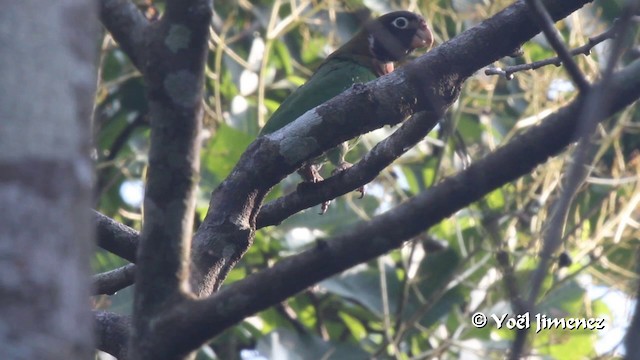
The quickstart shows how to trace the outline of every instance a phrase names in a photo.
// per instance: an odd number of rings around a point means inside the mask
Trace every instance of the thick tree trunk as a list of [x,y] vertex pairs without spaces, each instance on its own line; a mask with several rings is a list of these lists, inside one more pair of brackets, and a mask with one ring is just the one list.
[[95,87],[97,30],[93,1],[59,0],[52,1],[24,0],[4,2],[0,16],[0,42],[2,49],[0,60],[0,317],[0,359],[89,359],[93,356],[92,317],[89,311],[89,258],[92,235],[89,210],[92,167],[89,155],[90,117]]

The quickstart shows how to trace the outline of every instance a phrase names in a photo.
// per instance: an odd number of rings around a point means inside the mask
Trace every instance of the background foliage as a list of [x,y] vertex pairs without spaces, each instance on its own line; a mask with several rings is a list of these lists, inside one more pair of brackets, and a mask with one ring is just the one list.
[[[570,155],[569,151],[432,228],[400,249],[320,283],[288,301],[252,317],[225,332],[199,353],[200,358],[344,359],[349,358],[502,358],[515,332],[491,326],[476,330],[469,319],[477,311],[500,314],[510,311],[516,295],[526,293],[529,273],[534,267],[550,205],[558,194],[559,180]],[[407,9],[424,15],[440,44],[508,5],[511,1],[454,0],[450,1],[245,1],[215,3],[206,83],[205,118],[199,203],[196,218],[204,216],[210,192],[224,179],[266,120],[291,91],[303,83],[326,56],[354,33],[363,19],[393,10]],[[637,107],[630,107],[599,128],[591,176],[577,195],[567,221],[563,250],[545,281],[539,310],[552,317],[606,317],[607,331],[544,331],[536,335],[532,351],[550,358],[575,359],[590,357],[615,358],[627,314],[637,283],[636,258],[640,235],[640,158],[637,151],[640,143]],[[480,73],[465,83],[462,94],[435,131],[367,186],[367,196],[360,201],[354,193],[333,201],[328,214],[317,216],[318,208],[305,210],[276,227],[259,230],[253,246],[227,278],[227,284],[270,265],[358,222],[391,208],[483,156],[570,101],[577,94],[561,67],[549,67],[515,74],[513,81]],[[95,209],[138,230],[149,133],[146,100],[141,76],[107,34],[102,43],[101,76],[97,99],[95,132],[98,169]],[[608,28],[621,9],[620,1],[598,1],[556,24],[568,45],[576,47]],[[501,60],[500,67],[556,56],[541,35],[524,46],[523,57]],[[576,60],[590,81],[603,68],[607,42]],[[131,294],[127,289],[113,296],[96,297],[96,306],[123,313],[130,312]],[[387,128],[365,135],[350,156],[353,162],[393,130]],[[109,270],[126,263],[113,255],[97,250],[94,263],[96,273]],[[293,174],[271,192],[271,199],[294,190],[300,179]],[[162,1],[139,1],[151,18],[163,10]],[[636,55],[631,48],[625,61]]]

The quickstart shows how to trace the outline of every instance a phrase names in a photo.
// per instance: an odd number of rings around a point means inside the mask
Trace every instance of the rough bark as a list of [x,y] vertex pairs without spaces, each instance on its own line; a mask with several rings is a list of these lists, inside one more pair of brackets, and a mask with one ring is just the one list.
[[[219,288],[228,273],[251,245],[257,224],[257,217],[263,199],[269,189],[298,168],[302,163],[347,140],[385,125],[397,124],[413,113],[426,109],[441,115],[457,97],[464,81],[476,71],[509,54],[540,31],[523,0],[519,1],[492,17],[432,50],[412,63],[365,85],[358,85],[302,116],[292,124],[276,132],[260,138],[250,145],[230,175],[212,194],[209,210],[203,223],[194,236],[192,259],[193,267],[191,282],[194,292],[201,297],[211,294]],[[568,16],[590,0],[549,1],[544,2],[552,17],[557,20]]]
[[[364,165],[347,171],[339,178],[326,181],[314,188],[312,192],[298,192],[269,204],[257,212],[265,192],[286,175],[294,171],[304,159],[311,158],[338,143],[387,124],[395,124],[414,112],[429,108],[437,114],[456,98],[458,89],[468,76],[508,54],[539,32],[523,1],[519,1],[493,17],[436,48],[413,63],[365,87],[360,86],[319,107],[317,112],[307,114],[299,119],[298,128],[304,131],[303,135],[295,133],[295,129],[286,130],[279,138],[293,137],[299,141],[288,141],[284,149],[276,142],[259,139],[250,147],[228,179],[214,192],[206,219],[194,236],[192,257],[193,263],[191,282],[194,291],[201,296],[210,294],[219,287],[227,273],[251,244],[253,232],[257,228],[276,224],[302,208],[316,205],[364,185],[369,178],[376,175],[379,166]],[[549,1],[545,3],[554,19],[562,19],[591,0],[573,0],[569,1]],[[285,153],[292,149],[297,159],[284,159],[278,152]],[[362,113],[357,122],[348,114]],[[369,119],[386,119],[377,123]],[[309,140],[317,146],[307,146]],[[306,152],[294,150],[303,148]]]
[[204,71],[212,12],[211,0],[167,1],[162,19],[148,23],[128,1],[101,1],[101,14],[103,22],[131,57],[142,73],[147,87],[151,125],[151,142],[144,205],[144,219],[136,256],[137,267],[134,300],[133,326],[128,357],[134,359],[183,359],[189,357],[189,352],[179,354],[163,346],[164,339],[155,330],[154,325],[166,310],[183,301],[189,294],[188,274],[196,185],[199,178],[199,159]]
[[27,0],[16,2],[4,2],[0,17],[0,43],[3,49],[0,58],[0,112],[0,199],[0,296],[0,359],[89,359],[93,354],[93,321],[89,310],[90,280],[89,256],[92,244],[91,218],[88,211],[91,203],[92,164],[89,158],[90,121],[95,86],[98,26],[95,18],[96,8],[92,2],[76,0],[39,1]]
[[[263,198],[270,188],[299,167],[301,163],[346,140],[385,125],[396,124],[415,112],[429,110],[436,116],[443,113],[456,98],[463,82],[475,72],[508,54],[535,35],[539,29],[521,0],[500,13],[433,50],[413,63],[369,84],[357,86],[303,116],[294,123],[272,134],[258,139],[250,146],[228,178],[214,191],[206,219],[193,238],[192,265],[190,282],[196,296],[206,297],[217,290],[229,271],[238,261],[251,244],[255,230],[260,226],[277,222],[306,204],[328,200],[339,192],[356,189],[379,167],[366,162],[323,184],[326,191],[311,200],[301,193],[299,199],[282,207],[263,210],[278,212],[275,217],[258,217]],[[547,127],[538,128],[503,150],[405,204],[339,238],[319,243],[318,248],[283,261],[273,268],[239,282],[212,297],[199,301],[182,298],[178,301],[155,305],[158,311],[169,304],[163,317],[155,317],[153,337],[165,340],[156,351],[166,356],[180,357],[193,350],[212,336],[246,316],[271,305],[322,279],[363,261],[373,258],[401,245],[403,241],[501,185],[527,172],[570,143],[575,108],[579,106],[579,101],[551,118]],[[564,18],[585,4],[588,0],[550,0],[545,2],[554,19]],[[637,83],[626,89],[620,80],[620,107],[638,98]],[[379,155],[390,162],[393,156],[381,147]],[[114,318],[117,323],[125,324],[126,318]],[[180,273],[178,264],[172,263],[172,268]],[[384,238],[379,236],[385,228],[388,232]],[[417,214],[428,222],[416,221]],[[398,225],[389,229],[390,222]]]
[[[508,144],[475,163],[455,176],[449,178],[392,210],[357,226],[344,234],[319,242],[315,248],[283,260],[272,267],[233,284],[211,297],[183,305],[167,315],[164,323],[157,325],[167,333],[170,329],[180,335],[173,338],[174,346],[197,347],[235,323],[252,314],[279,303],[314,284],[360,263],[373,259],[401,246],[407,240],[426,230],[492,191],[530,172],[576,140],[582,107],[585,99],[584,95],[548,117],[538,126],[515,138]],[[630,65],[614,77],[609,89],[614,95],[611,105],[597,120],[602,121],[640,98],[640,60]]]

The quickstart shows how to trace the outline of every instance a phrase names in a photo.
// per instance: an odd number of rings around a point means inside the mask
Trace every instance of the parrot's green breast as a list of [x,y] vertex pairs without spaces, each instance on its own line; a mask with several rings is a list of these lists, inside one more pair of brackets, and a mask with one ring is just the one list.
[[271,133],[283,127],[292,122],[309,110],[325,102],[338,95],[349,88],[354,84],[368,82],[376,79],[378,77],[367,67],[362,65],[351,59],[335,58],[331,58],[320,66],[311,78],[303,85],[291,94],[280,106],[261,130],[261,134],[266,134]]

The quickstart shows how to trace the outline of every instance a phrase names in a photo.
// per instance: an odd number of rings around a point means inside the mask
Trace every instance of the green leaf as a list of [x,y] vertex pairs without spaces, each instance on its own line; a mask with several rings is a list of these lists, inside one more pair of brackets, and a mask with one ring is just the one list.
[[317,60],[321,57],[323,47],[326,43],[326,38],[314,38],[309,41],[304,43],[302,50],[301,56],[302,60],[305,64],[309,64]]
[[249,144],[253,141],[252,137],[244,133],[223,124],[217,130],[215,136],[202,152],[202,169],[204,170],[203,177],[204,179],[217,185],[229,174]]
[[550,291],[540,303],[537,308],[541,313],[557,315],[563,312],[571,316],[576,316],[582,312],[586,290],[575,281],[569,281],[560,286]]
[[402,169],[403,173],[408,184],[409,190],[410,193],[415,194],[419,192],[419,185],[415,172],[413,168],[409,166],[403,166]]
[[[320,283],[320,286],[332,293],[342,297],[348,298],[360,304],[381,318],[383,317],[384,312],[380,281],[380,274],[378,270],[365,265],[359,265],[339,275],[324,281]],[[397,308],[397,299],[395,295],[399,294],[401,290],[400,282],[394,269],[389,266],[385,265],[385,270],[386,282],[389,299],[389,312],[394,313]]]
[[[328,235],[334,234],[337,230],[346,228],[347,226],[352,225],[359,221],[358,217],[352,206],[354,206],[367,213],[372,213],[380,204],[379,200],[372,196],[366,196],[361,199],[355,199],[359,193],[351,193],[335,199],[331,203],[328,212],[319,217],[319,206],[308,209],[301,212],[283,222],[279,227],[280,229],[287,230],[297,227],[307,227],[311,229],[320,229]],[[351,197],[350,204],[345,198]]]
[[539,61],[554,57],[556,56],[554,52],[549,48],[544,47],[539,44],[535,42],[528,42],[525,46],[525,50],[530,57],[532,62]]
[[596,339],[597,331],[587,330],[583,329],[577,330],[571,330],[559,328],[553,329],[542,330],[533,337],[534,345],[541,354],[545,354],[554,359],[565,359],[569,360],[576,359],[583,359],[594,358],[596,354],[594,346]]
[[420,320],[420,324],[425,327],[429,327],[438,322],[442,317],[447,315],[454,307],[463,303],[464,299],[461,288],[458,286],[447,290],[446,288],[453,277],[460,262],[460,257],[454,249],[450,248],[428,255],[423,260],[417,273],[413,280],[414,286],[403,312],[403,318],[409,319],[421,313]]
[[291,75],[294,71],[290,53],[288,49],[284,44],[285,43],[278,41],[274,41],[272,47],[275,57],[278,61],[287,76]]
[[460,118],[456,128],[460,133],[465,140],[465,142],[474,142],[478,141],[481,137],[484,131],[483,127],[478,121],[477,117],[468,115],[462,115]]
[[488,205],[490,209],[494,210],[498,210],[503,208],[505,205],[505,201],[502,188],[500,188],[495,190],[490,193],[485,197],[487,205]]
[[360,321],[356,318],[342,311],[338,313],[339,317],[343,320],[345,324],[349,329],[352,335],[358,340],[364,339],[367,335],[367,330]]

